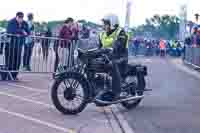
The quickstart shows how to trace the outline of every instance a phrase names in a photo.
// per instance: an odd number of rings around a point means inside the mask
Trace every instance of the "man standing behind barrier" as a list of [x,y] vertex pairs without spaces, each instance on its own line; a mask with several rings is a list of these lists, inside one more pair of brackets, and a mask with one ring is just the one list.
[[165,56],[166,45],[164,40],[162,39],[161,38],[159,46],[160,48],[160,56]]
[[25,35],[26,37],[29,33],[28,27],[27,23],[23,20],[24,15],[22,12],[18,12],[16,15],[16,17],[10,20],[7,27],[7,33],[13,35],[8,35],[9,40],[9,44],[5,46],[5,60],[7,69],[11,71],[15,71],[16,72],[12,72],[12,77],[15,79],[13,80],[17,80],[18,71],[20,67],[21,61],[21,54],[23,45],[25,41]]
[[[32,37],[30,36],[26,38],[26,41],[24,47],[23,63],[23,66],[25,70],[31,71],[30,63],[32,54],[33,47],[34,45],[34,41]],[[27,17],[28,17],[28,21],[27,22],[28,24],[28,28],[30,32],[30,35],[34,35],[34,29],[33,18],[34,18],[32,13],[29,13]]]
[[[69,56],[70,49],[71,45],[71,41],[73,38],[72,26],[74,21],[72,18],[67,18],[69,19],[65,20],[64,25],[61,29],[59,33],[59,38],[64,39],[62,40],[57,42],[54,47],[56,54],[56,58],[54,66],[54,72],[56,72],[57,68],[59,63],[65,66],[68,66],[69,64],[69,58],[66,56]],[[61,47],[61,51],[58,51],[58,47],[60,46]]]
[[84,39],[88,39],[90,36],[90,31],[86,25],[83,25],[82,27],[81,34],[81,38]]
[[50,37],[52,37],[52,32],[50,28],[51,27],[45,26],[44,29],[43,37],[46,37],[42,39],[42,50],[44,62],[45,60],[47,63],[49,54],[49,49],[51,41],[49,38]]
[[197,31],[196,43],[196,47],[199,48],[200,48],[200,26],[199,24]]

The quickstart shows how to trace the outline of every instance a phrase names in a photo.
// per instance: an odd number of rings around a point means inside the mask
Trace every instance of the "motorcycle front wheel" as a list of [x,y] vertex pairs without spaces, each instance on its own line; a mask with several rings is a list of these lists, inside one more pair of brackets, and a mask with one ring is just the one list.
[[[143,90],[145,89],[145,80],[144,75],[140,74],[136,76],[127,76],[125,80],[126,80],[127,83],[134,83],[134,85],[131,89],[130,95],[133,96],[142,96],[144,92]],[[133,100],[128,101],[124,102],[121,103],[123,107],[125,107],[127,109],[131,109],[135,108],[141,103],[142,99],[141,97],[141,99]]]
[[83,111],[86,107],[88,103],[89,95],[89,87],[84,77],[79,74],[75,72],[66,72],[64,75],[55,80],[51,90],[51,96],[53,103],[57,110],[64,114],[70,115],[74,115],[79,113]]

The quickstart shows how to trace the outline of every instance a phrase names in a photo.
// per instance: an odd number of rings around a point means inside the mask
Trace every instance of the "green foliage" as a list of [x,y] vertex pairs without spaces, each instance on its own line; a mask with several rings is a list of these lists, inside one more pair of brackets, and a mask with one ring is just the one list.
[[146,24],[138,26],[136,29],[136,34],[141,35],[142,35],[148,32],[149,33],[154,37],[159,38],[173,39],[177,37],[176,36],[178,32],[179,28],[179,24],[180,22],[178,17],[176,16],[165,15],[161,16],[157,15],[154,15],[152,18],[148,19],[146,19]]
[[8,21],[7,20],[3,20],[1,21],[0,22],[0,27],[5,28],[7,27]]

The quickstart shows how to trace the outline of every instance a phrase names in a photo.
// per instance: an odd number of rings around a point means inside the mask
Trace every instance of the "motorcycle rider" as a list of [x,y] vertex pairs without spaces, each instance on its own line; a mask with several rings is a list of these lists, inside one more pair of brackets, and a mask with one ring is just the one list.
[[[112,100],[117,100],[120,98],[121,86],[121,79],[122,81],[124,74],[125,76],[126,67],[128,63],[128,48],[127,50],[128,44],[128,36],[126,32],[119,26],[119,21],[118,16],[114,15],[115,14],[111,14],[106,16],[102,19],[104,31],[101,34],[100,32],[99,38],[100,46],[99,48],[103,49],[108,48],[112,48],[112,52],[110,55],[112,62],[110,65],[112,69],[112,92],[113,96]],[[97,97],[97,99],[104,100],[104,101],[107,100],[102,97],[109,91],[102,91]]]

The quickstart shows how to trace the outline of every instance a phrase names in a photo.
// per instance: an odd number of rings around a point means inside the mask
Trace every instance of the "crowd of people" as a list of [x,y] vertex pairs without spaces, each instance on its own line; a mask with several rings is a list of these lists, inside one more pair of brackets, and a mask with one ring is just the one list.
[[159,39],[161,40],[152,39],[134,38],[130,40],[129,45],[129,55],[132,56],[138,56],[136,55],[141,54],[147,56],[151,56],[155,55],[166,56],[164,55],[168,54],[172,56],[181,56],[181,55],[183,52],[183,44],[180,43],[182,42],[175,40],[169,40]]
[[[35,46],[35,43],[39,42],[41,45],[42,52],[44,61],[48,61],[49,50],[50,44],[54,42],[54,51],[56,56],[55,65],[55,72],[57,68],[59,63],[63,63],[65,65],[69,64],[68,59],[64,57],[68,57],[69,52],[71,47],[71,41],[75,41],[75,44],[79,38],[86,39],[90,38],[90,31],[85,24],[84,26],[83,24],[82,29],[81,29],[76,21],[72,18],[67,18],[64,22],[59,31],[59,32],[58,36],[53,36],[52,30],[49,26],[44,26],[44,28],[43,32],[40,32],[36,34],[35,30],[34,21],[34,17],[33,13],[29,13],[27,16],[27,22],[24,18],[24,13],[22,12],[17,12],[15,17],[9,21],[6,30],[6,35],[7,41],[1,44],[0,50],[0,54],[3,54],[3,49],[6,49],[4,50],[5,60],[5,66],[6,70],[12,71],[16,71],[15,72],[11,72],[12,76],[15,80],[18,80],[17,75],[21,65],[22,65],[24,70],[27,71],[31,71],[31,64],[32,53]],[[51,37],[58,38],[59,41],[52,41]],[[8,80],[11,77],[7,76]],[[57,51],[59,50],[60,47],[61,51]],[[23,61],[20,60],[22,59]]]

